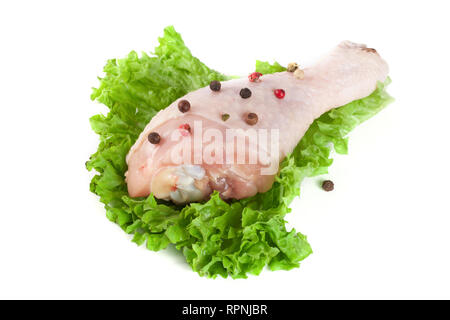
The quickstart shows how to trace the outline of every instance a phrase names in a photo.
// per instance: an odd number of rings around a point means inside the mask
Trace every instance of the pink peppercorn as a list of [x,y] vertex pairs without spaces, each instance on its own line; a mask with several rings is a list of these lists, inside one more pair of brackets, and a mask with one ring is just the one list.
[[282,89],[278,89],[274,90],[274,92],[275,96],[279,99],[283,99],[285,96],[285,91]]
[[191,131],[191,127],[186,123],[187,124],[182,124],[179,126],[179,130],[182,136],[187,136],[189,135]]
[[252,82],[258,82],[260,77],[262,76],[262,74],[258,72],[255,72],[251,74],[248,77],[249,81]]

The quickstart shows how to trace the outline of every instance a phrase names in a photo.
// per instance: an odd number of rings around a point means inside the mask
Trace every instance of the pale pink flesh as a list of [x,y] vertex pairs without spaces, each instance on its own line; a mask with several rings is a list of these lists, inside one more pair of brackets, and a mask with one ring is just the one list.
[[[220,92],[213,92],[208,86],[187,94],[157,114],[145,128],[127,156],[128,171],[126,177],[130,197],[147,196],[152,192],[157,196],[159,190],[152,190],[151,185],[158,186],[163,184],[156,179],[166,179],[173,188],[176,177],[158,175],[163,169],[175,166],[171,162],[170,151],[178,144],[187,141],[182,139],[178,142],[170,142],[170,136],[181,124],[188,123],[192,127],[194,121],[202,121],[203,131],[213,127],[224,133],[227,128],[234,129],[279,129],[280,143],[278,152],[280,161],[296,146],[313,121],[325,112],[371,94],[375,89],[378,81],[385,81],[388,74],[388,65],[374,50],[367,50],[365,46],[352,43],[347,41],[340,44],[328,55],[312,67],[304,69],[304,79],[296,79],[292,72],[283,72],[262,76],[259,82],[250,82],[247,77],[223,82]],[[261,165],[214,165],[202,165],[206,172],[207,184],[203,183],[204,199],[216,188],[224,198],[232,198],[241,199],[270,189],[276,175],[260,176]],[[250,112],[256,113],[259,121],[251,127],[242,119]],[[178,109],[178,102],[183,99],[188,100],[192,108],[186,113],[181,113]],[[149,143],[147,136],[151,132],[158,132],[161,136],[161,142],[156,145]],[[239,94],[241,88],[249,88],[252,92],[251,98],[243,99]],[[287,93],[283,99],[278,99],[274,94],[274,89],[282,89]],[[223,113],[229,113],[230,117],[225,123],[221,117]]]

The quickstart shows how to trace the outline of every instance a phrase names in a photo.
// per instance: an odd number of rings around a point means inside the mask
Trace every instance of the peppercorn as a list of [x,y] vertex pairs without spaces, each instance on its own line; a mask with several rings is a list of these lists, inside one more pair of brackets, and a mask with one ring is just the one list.
[[179,134],[180,132],[181,136],[186,137],[190,135],[191,133],[191,128],[189,124],[185,123],[186,124],[181,124],[178,128],[179,130]]
[[285,91],[282,89],[278,89],[274,90],[274,95],[279,99],[283,99],[285,96]]
[[258,122],[258,118],[257,114],[253,113],[248,113],[245,120],[248,125],[254,125]]
[[223,121],[227,121],[230,117],[230,115],[226,113],[224,115],[223,113],[221,117]]
[[213,91],[220,91],[221,87],[221,83],[218,81],[212,81],[210,84],[210,89]]
[[184,113],[189,111],[190,109],[190,105],[189,101],[185,100],[180,100],[178,104],[178,108],[180,112]]
[[262,75],[262,73],[256,72],[253,73],[248,76],[249,81],[252,82],[258,82],[261,80],[259,79]]
[[288,72],[294,72],[299,67],[297,63],[293,62],[291,63],[289,63],[287,69]]
[[334,188],[334,183],[330,180],[325,180],[324,182],[323,180],[322,186],[323,190],[324,190],[328,192],[333,190]]
[[240,90],[240,96],[244,99],[245,99],[249,98],[252,94],[252,93],[249,88],[244,88]]
[[148,135],[148,139],[151,144],[159,144],[161,140],[161,139],[160,135],[156,132],[152,132]]

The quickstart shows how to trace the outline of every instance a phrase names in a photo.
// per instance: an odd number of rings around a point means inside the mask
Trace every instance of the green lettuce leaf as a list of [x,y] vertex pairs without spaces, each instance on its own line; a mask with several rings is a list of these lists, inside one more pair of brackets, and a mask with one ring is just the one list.
[[[159,251],[172,244],[182,252],[194,271],[203,276],[212,277],[219,275],[223,277],[246,278],[248,274],[258,275],[266,265],[272,270],[288,270],[299,266],[299,262],[313,252],[304,234],[286,228],[285,215],[290,212],[289,204],[300,192],[301,181],[305,178],[327,173],[328,168],[332,163],[330,153],[333,147],[338,153],[347,153],[347,134],[356,126],[374,115],[393,100],[384,90],[390,81],[380,85],[370,96],[333,110],[316,119],[293,152],[282,161],[280,173],[273,186],[268,192],[238,201],[224,202],[215,191],[209,201],[182,206],[156,199],[151,195],[146,198],[132,198],[128,196],[124,175],[127,169],[125,158],[130,148],[146,125],[155,114],[181,96],[207,85],[213,80],[223,81],[231,78],[209,68],[193,56],[173,27],[167,27],[153,55],[143,53],[140,57],[133,51],[126,58],[109,60],[104,68],[105,77],[101,78],[99,88],[94,88],[90,98],[104,104],[110,109],[107,115],[95,115],[90,120],[92,128],[100,137],[99,147],[86,164],[88,171],[93,169],[98,173],[91,179],[90,190],[98,195],[106,210],[107,218],[116,223],[127,233],[133,235],[133,241],[139,245],[146,243],[148,250]],[[286,70],[280,64],[257,61],[255,71],[267,74]]]

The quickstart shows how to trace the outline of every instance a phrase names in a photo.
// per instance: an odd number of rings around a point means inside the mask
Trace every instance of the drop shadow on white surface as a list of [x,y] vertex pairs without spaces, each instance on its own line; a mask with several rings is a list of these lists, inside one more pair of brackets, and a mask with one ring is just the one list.
[[185,270],[185,271],[192,272],[192,269],[187,262],[182,252],[182,251],[176,249],[174,245],[169,245],[167,248],[160,252],[160,253],[164,253],[165,256],[169,258],[172,262],[178,266],[179,266]]

